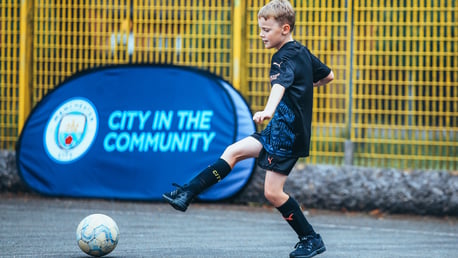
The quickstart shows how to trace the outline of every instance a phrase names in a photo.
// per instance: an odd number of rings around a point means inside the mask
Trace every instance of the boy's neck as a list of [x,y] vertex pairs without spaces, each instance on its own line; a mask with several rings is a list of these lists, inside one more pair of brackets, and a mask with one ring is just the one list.
[[295,41],[294,40],[291,35],[277,48],[277,51],[281,49],[283,46],[289,42]]

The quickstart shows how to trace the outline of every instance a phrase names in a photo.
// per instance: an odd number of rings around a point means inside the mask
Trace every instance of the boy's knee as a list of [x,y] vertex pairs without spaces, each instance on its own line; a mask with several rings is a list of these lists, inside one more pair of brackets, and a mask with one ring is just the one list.
[[281,195],[275,191],[271,190],[273,189],[265,188],[264,191],[264,195],[267,200],[272,204],[275,205],[278,201]]
[[236,161],[239,159],[240,155],[240,151],[234,144],[230,144],[232,145],[227,146],[225,150],[224,151],[222,156],[228,159]]
[[270,203],[271,201],[272,197],[273,198],[271,193],[266,190],[264,190],[264,196]]
[[237,157],[237,153],[238,151],[234,144],[230,144],[232,145],[227,146],[223,153],[226,157],[227,156],[235,158]]
[[224,152],[225,153],[229,154],[234,155],[235,149],[233,144],[232,144],[228,146],[227,146]]

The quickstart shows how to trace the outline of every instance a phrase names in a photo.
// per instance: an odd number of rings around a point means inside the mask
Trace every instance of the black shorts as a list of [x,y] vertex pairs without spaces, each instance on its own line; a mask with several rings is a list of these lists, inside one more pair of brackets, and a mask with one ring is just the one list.
[[[289,175],[291,171],[295,165],[299,157],[284,157],[268,153],[264,148],[260,152],[257,161],[258,166],[264,169],[275,172],[285,175]],[[251,136],[259,140],[260,138],[259,133],[255,133]]]

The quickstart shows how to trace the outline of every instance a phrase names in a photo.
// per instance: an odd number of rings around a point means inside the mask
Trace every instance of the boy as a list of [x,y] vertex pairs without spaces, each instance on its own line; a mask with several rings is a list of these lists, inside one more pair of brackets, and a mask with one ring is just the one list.
[[266,170],[264,193],[267,200],[278,209],[284,218],[298,235],[300,241],[295,245],[296,250],[290,253],[290,257],[312,257],[326,250],[323,241],[306,219],[299,205],[293,198],[283,191],[284,182],[300,156],[306,158],[309,154],[313,92],[313,87],[324,85],[333,80],[334,76],[330,68],[325,65],[313,55],[309,51],[306,47],[293,40],[292,35],[295,22],[295,13],[290,3],[285,0],[273,0],[259,10],[258,17],[258,22],[260,29],[260,36],[267,49],[273,48],[278,51],[272,56],[271,64],[270,77],[272,88],[264,110],[254,113],[253,120],[259,124],[269,119],[269,123],[261,133],[255,133],[227,147],[219,159],[213,164],[206,168],[184,186],[174,185],[178,188],[171,192],[163,194],[163,198],[177,210],[184,211],[195,197],[206,189],[223,179],[232,169],[237,162],[247,158],[255,157],[259,166]]

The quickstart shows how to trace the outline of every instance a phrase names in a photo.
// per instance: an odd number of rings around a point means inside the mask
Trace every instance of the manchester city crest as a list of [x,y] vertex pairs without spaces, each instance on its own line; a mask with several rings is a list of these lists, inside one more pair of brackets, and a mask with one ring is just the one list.
[[84,136],[86,126],[86,115],[81,113],[77,113],[73,114],[67,114],[63,116],[59,124],[57,135],[58,138],[57,141],[60,147],[63,149],[69,150],[75,147],[80,143]]
[[44,141],[44,145],[49,157],[55,161],[61,163],[66,163],[71,162],[83,156],[90,147],[94,140],[97,132],[98,124],[98,119],[96,109],[90,101],[84,98],[74,98],[65,102],[57,108],[49,120],[45,130]]

